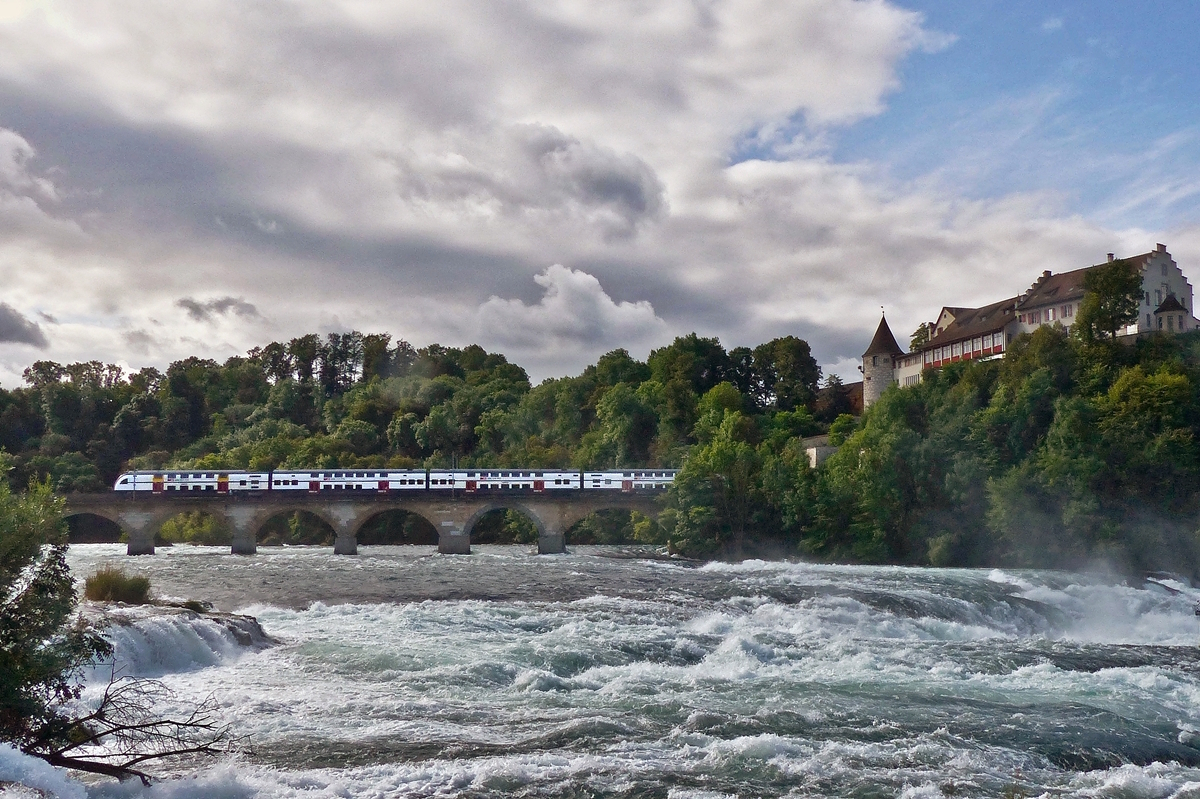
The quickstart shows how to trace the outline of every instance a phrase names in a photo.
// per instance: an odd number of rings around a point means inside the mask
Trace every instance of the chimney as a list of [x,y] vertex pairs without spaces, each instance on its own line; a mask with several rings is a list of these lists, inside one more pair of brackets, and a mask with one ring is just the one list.
[[1166,252],[1166,248],[1165,244],[1157,243],[1156,248],[1157,252],[1164,253]]
[[1115,254],[1111,252],[1107,253],[1107,262],[1110,263],[1114,262],[1115,258]]

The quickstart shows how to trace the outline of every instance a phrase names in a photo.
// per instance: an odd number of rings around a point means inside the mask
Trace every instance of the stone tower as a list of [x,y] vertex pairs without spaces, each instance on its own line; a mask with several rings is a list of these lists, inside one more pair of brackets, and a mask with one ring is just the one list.
[[871,343],[863,355],[862,371],[863,375],[863,406],[864,410],[876,401],[890,384],[895,382],[894,371],[894,357],[904,353],[897,343],[884,317],[882,317]]

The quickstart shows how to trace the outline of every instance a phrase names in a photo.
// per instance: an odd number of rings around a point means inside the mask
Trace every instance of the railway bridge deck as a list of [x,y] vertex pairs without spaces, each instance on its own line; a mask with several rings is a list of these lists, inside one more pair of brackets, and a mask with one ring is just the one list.
[[128,536],[128,555],[154,554],[155,537],[164,522],[182,512],[203,511],[225,522],[233,532],[232,551],[235,555],[256,553],[258,532],[268,520],[278,515],[301,511],[313,514],[331,526],[335,534],[334,554],[357,554],[358,534],[365,523],[382,512],[400,510],[418,515],[432,524],[438,533],[438,552],[446,554],[470,554],[471,530],[483,515],[498,508],[522,511],[537,527],[539,554],[565,553],[567,531],[580,520],[601,509],[629,509],[655,516],[661,508],[658,494],[607,492],[521,492],[458,494],[453,496],[382,494],[340,492],[332,497],[325,494],[266,493],[259,495],[168,495],[66,494],[67,516],[90,514],[112,521]]

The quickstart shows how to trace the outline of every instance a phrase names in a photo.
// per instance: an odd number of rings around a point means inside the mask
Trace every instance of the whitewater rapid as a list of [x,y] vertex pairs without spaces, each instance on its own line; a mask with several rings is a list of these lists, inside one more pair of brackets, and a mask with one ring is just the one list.
[[1200,592],[1170,579],[1136,588],[1099,576],[1060,573],[816,566],[796,563],[690,564],[604,557],[605,549],[581,547],[564,556],[531,556],[524,547],[481,547],[470,557],[441,557],[422,547],[364,547],[358,557],[334,557],[327,548],[289,548],[241,558],[216,549],[179,547],[130,561],[113,545],[73,546],[69,558],[78,576],[112,560],[149,575],[159,595],[212,600],[222,609],[256,616],[275,644],[247,646],[219,622],[186,613],[132,617],[111,633],[122,669],[166,682],[181,703],[215,697],[223,718],[252,741],[253,753],[175,774],[151,788],[90,781],[90,797],[470,797],[1039,796],[1200,797],[1200,620],[1191,612]]

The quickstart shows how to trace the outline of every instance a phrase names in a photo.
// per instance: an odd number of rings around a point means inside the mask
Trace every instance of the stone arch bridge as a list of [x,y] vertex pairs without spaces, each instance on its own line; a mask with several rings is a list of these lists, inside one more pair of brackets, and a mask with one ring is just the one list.
[[115,522],[128,537],[128,555],[154,554],[154,538],[164,522],[181,512],[204,511],[224,521],[233,531],[232,554],[255,554],[258,532],[271,517],[298,511],[308,512],[327,522],[336,534],[334,554],[357,554],[357,535],[367,521],[385,511],[402,510],[425,518],[438,532],[438,552],[446,554],[470,554],[470,532],[483,515],[498,508],[521,511],[537,526],[539,554],[564,553],[568,528],[598,510],[619,509],[637,510],[652,516],[659,512],[658,495],[633,493],[583,491],[560,494],[509,493],[444,496],[382,494],[342,495],[271,493],[254,496],[123,496],[115,494],[74,494],[66,496],[67,516],[91,514]]

